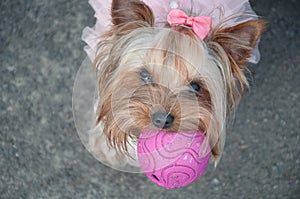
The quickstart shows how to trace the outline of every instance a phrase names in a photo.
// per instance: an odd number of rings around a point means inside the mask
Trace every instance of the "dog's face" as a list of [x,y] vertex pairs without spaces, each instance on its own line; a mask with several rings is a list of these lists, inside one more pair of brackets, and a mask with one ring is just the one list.
[[[113,29],[106,35],[107,39],[99,46],[100,53],[96,62],[96,66],[99,71],[99,87],[98,122],[102,122],[104,127],[103,131],[107,136],[109,144],[126,153],[128,136],[138,136],[144,129],[156,129],[174,132],[186,132],[198,130],[205,132],[210,143],[213,155],[217,161],[223,150],[226,118],[229,111],[236,106],[247,84],[243,71],[246,60],[251,55],[251,50],[255,45],[262,31],[263,24],[259,22],[242,25],[231,29],[213,30],[206,40],[202,41],[193,34],[192,30],[183,27],[167,28],[153,28],[154,18],[150,8],[139,2],[132,2],[124,1],[113,1],[112,8]],[[243,34],[248,43],[233,43],[240,39],[239,34]]]

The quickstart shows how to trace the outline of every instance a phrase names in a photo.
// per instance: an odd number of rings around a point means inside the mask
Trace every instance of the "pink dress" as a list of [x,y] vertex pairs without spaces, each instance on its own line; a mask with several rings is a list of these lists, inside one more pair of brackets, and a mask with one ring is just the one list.
[[[204,16],[212,16],[212,26],[215,26],[218,22],[231,16],[240,16],[227,21],[224,23],[224,27],[229,27],[240,23],[249,20],[257,19],[258,17],[252,9],[250,3],[246,0],[141,0],[145,3],[151,8],[154,14],[156,26],[161,27],[165,25],[167,20],[167,16],[169,12],[172,8],[184,9],[185,10],[190,10],[194,13]],[[111,27],[111,18],[110,14],[111,4],[111,0],[89,0],[89,3],[95,11],[96,25],[93,28],[87,27],[83,30],[82,38],[87,44],[84,49],[88,55],[91,61],[93,61],[95,57],[96,50],[96,46],[100,41],[100,36]],[[259,49],[256,47],[248,61],[252,63],[258,63],[260,58]]]

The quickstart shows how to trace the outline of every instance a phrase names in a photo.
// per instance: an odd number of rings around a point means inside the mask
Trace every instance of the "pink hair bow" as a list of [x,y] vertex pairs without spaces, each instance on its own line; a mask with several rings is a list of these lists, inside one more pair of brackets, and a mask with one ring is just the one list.
[[173,9],[169,12],[167,20],[171,27],[172,26],[182,25],[186,26],[191,27],[197,36],[202,40],[207,36],[209,32],[211,27],[212,21],[211,17],[207,16],[190,17],[184,12],[178,9]]

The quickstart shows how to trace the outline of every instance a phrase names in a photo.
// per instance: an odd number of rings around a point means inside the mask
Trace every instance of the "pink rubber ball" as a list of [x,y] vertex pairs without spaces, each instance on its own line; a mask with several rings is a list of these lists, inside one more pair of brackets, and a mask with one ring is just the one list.
[[205,171],[208,165],[210,157],[210,148],[204,133],[200,131],[192,132],[184,132],[176,133],[160,131],[147,130],[142,132],[138,140],[138,160],[143,171],[148,178],[154,183],[167,189],[171,189],[186,186],[196,181]]

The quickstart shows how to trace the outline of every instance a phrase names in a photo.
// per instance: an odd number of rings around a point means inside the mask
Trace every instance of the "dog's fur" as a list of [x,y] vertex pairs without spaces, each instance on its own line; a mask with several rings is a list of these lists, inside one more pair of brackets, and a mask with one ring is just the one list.
[[[181,132],[194,131],[199,129],[206,133],[215,162],[219,160],[223,149],[226,124],[229,115],[237,106],[249,85],[245,74],[248,70],[246,64],[264,29],[265,22],[261,20],[251,20],[232,27],[223,28],[222,21],[211,30],[208,36],[202,42],[191,29],[179,26],[169,27],[166,23],[166,28],[155,28],[154,16],[150,8],[142,2],[126,0],[113,0],[111,12],[113,26],[103,37],[102,41],[98,46],[98,54],[94,64],[99,78],[99,102],[97,108],[97,123],[101,124],[103,133],[98,139],[93,138],[92,150],[98,151],[99,143],[105,139],[110,147],[116,149],[119,157],[128,156],[128,141],[137,138],[143,129],[158,129],[151,122],[151,115],[158,111],[165,112],[174,116],[174,123],[164,131]],[[196,91],[191,87],[191,83],[197,86]]]

